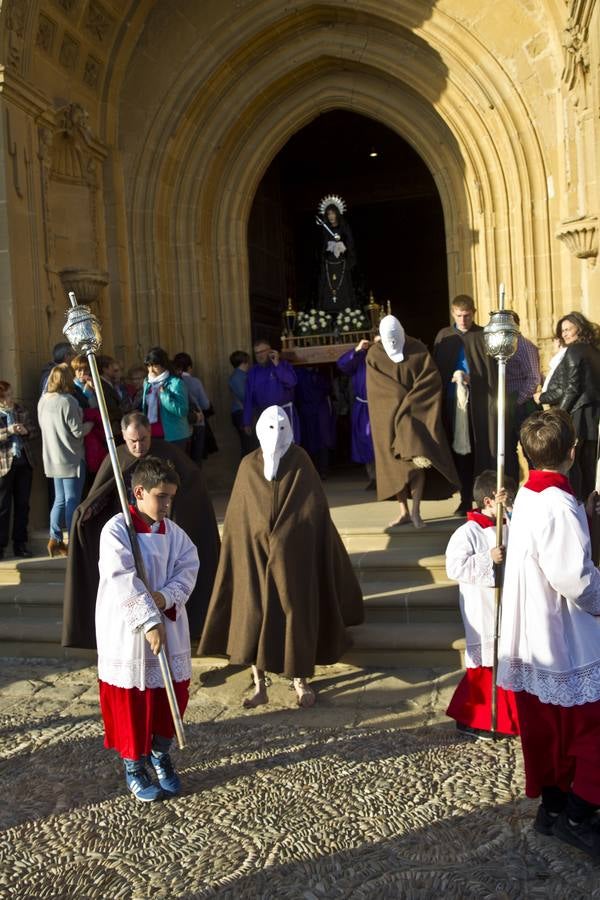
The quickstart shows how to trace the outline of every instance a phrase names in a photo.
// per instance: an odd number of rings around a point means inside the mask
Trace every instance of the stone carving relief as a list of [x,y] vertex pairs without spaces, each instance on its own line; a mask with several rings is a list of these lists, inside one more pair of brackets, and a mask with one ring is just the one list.
[[583,82],[582,86],[584,89],[590,65],[588,38],[588,31],[594,4],[594,0],[570,0],[569,7],[569,13],[562,40],[565,53],[565,62],[562,77],[569,90],[573,90],[579,81]]
[[114,21],[107,11],[98,3],[93,0],[90,1],[84,23],[85,30],[90,34],[98,41],[102,43],[112,30],[114,25]]
[[7,37],[6,54],[5,58],[8,67],[17,70],[21,69],[25,38],[28,6],[26,0],[8,0],[5,23],[5,28]]
[[563,242],[572,255],[579,259],[588,259],[591,264],[595,264],[598,254],[598,218],[593,215],[564,221],[559,228],[556,234],[557,239]]
[[65,32],[59,54],[59,62],[67,70],[71,71],[76,70],[79,54],[80,45],[72,36]]
[[74,10],[78,4],[79,0],[54,0],[55,5],[65,13],[70,15]]
[[63,301],[63,291],[74,290],[82,301],[96,302],[109,278],[100,265],[102,254],[102,225],[98,207],[99,167],[105,155],[105,149],[95,138],[89,126],[89,117],[82,105],[74,103],[55,110],[53,127],[43,126],[38,129],[46,248],[47,270],[53,309],[58,297]]
[[8,153],[11,158],[13,174],[13,185],[16,193],[19,198],[23,198],[23,192],[21,186],[18,154],[18,150],[16,142],[13,138],[11,128],[11,122],[9,108],[5,107],[6,123],[6,136]]
[[36,48],[41,50],[45,53],[51,55],[53,51],[55,38],[57,27],[56,23],[46,16],[40,13],[38,24],[38,30],[36,38]]
[[90,54],[86,60],[84,68],[83,79],[84,83],[92,90],[97,91],[100,82],[102,71],[102,63]]

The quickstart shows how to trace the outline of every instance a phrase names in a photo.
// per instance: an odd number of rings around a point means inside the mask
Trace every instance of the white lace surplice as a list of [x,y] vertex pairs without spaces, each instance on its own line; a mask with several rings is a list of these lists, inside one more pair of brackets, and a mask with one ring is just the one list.
[[513,513],[504,584],[498,684],[507,689],[531,693],[545,703],[569,707],[600,700],[600,573],[591,561],[589,531],[584,509],[575,498],[556,487],[550,487],[539,493],[523,488],[518,492]]
[[[145,689],[164,686],[158,659],[152,653],[141,626],[156,614],[156,606],[136,574],[128,536],[122,514],[118,514],[105,525],[101,533],[99,569],[100,577],[96,609],[96,632],[98,652],[98,673],[100,680],[117,687]],[[164,618],[167,636],[167,653],[174,681],[182,681],[191,677],[189,628],[185,605],[195,584],[199,565],[196,547],[181,528],[169,520],[165,520],[166,534],[137,534],[151,589],[163,593],[167,602],[167,609],[176,608],[176,621]]]
[[[490,553],[496,542],[495,527],[483,528],[474,521],[469,521],[453,534],[446,549],[446,569],[448,577],[459,582],[459,597],[461,613],[465,629],[466,645],[465,663],[468,668],[476,668],[482,666],[492,667],[493,661],[494,607],[494,574],[493,563]],[[506,541],[506,526],[504,532]]]

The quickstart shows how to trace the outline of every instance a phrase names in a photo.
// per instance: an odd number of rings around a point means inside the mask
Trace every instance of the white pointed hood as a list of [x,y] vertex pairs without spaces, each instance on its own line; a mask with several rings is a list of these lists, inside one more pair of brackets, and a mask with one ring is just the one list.
[[405,331],[398,319],[391,315],[387,315],[380,321],[379,330],[382,345],[388,356],[391,360],[397,363],[404,360],[404,356],[403,352],[405,341]]
[[276,478],[279,462],[293,442],[293,430],[285,410],[278,406],[272,406],[264,410],[256,423],[256,433],[263,453],[264,469],[264,474],[267,481],[271,481]]

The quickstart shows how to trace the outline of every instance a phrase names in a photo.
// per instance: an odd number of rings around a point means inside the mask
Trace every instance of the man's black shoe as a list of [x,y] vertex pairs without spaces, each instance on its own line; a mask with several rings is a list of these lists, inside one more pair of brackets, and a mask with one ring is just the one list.
[[569,820],[566,810],[557,817],[553,827],[553,834],[559,839],[577,848],[595,859],[600,861],[600,822],[597,817],[587,819],[580,823],[574,823]]
[[533,828],[539,833],[546,836],[553,836],[553,827],[557,820],[559,814],[555,813],[553,814],[547,811],[543,804],[540,804],[537,811],[536,817]]
[[18,558],[30,558],[34,555],[29,549],[26,544],[14,544],[14,556]]

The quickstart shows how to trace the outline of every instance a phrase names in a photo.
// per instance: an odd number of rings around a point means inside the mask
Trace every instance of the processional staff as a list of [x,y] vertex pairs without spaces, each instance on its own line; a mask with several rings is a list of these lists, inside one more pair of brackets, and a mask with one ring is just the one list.
[[[76,353],[86,355],[88,360],[105,434],[109,454],[122,511],[130,541],[137,573],[149,592],[151,592],[135,529],[132,520],[124,481],[117,455],[115,443],[95,354],[101,347],[102,340],[99,321],[84,304],[79,306],[74,292],[69,292],[68,296],[73,308],[69,310],[63,332]],[[185,739],[182,721],[174,690],[173,683],[164,647],[160,648],[158,658],[179,748],[184,749]]]
[[[490,322],[484,327],[484,337],[487,353],[495,358],[498,364],[497,431],[497,493],[503,488],[505,472],[506,384],[506,362],[516,352],[519,333],[519,329],[510,310],[505,310],[505,291],[504,284],[499,285],[499,309],[490,313]],[[504,564],[499,564],[495,567],[494,641],[493,652],[491,715],[491,732],[497,732],[497,688],[498,646],[501,615],[502,592],[504,569]],[[503,542],[503,530],[504,508],[503,503],[496,503],[496,547],[501,547]]]

